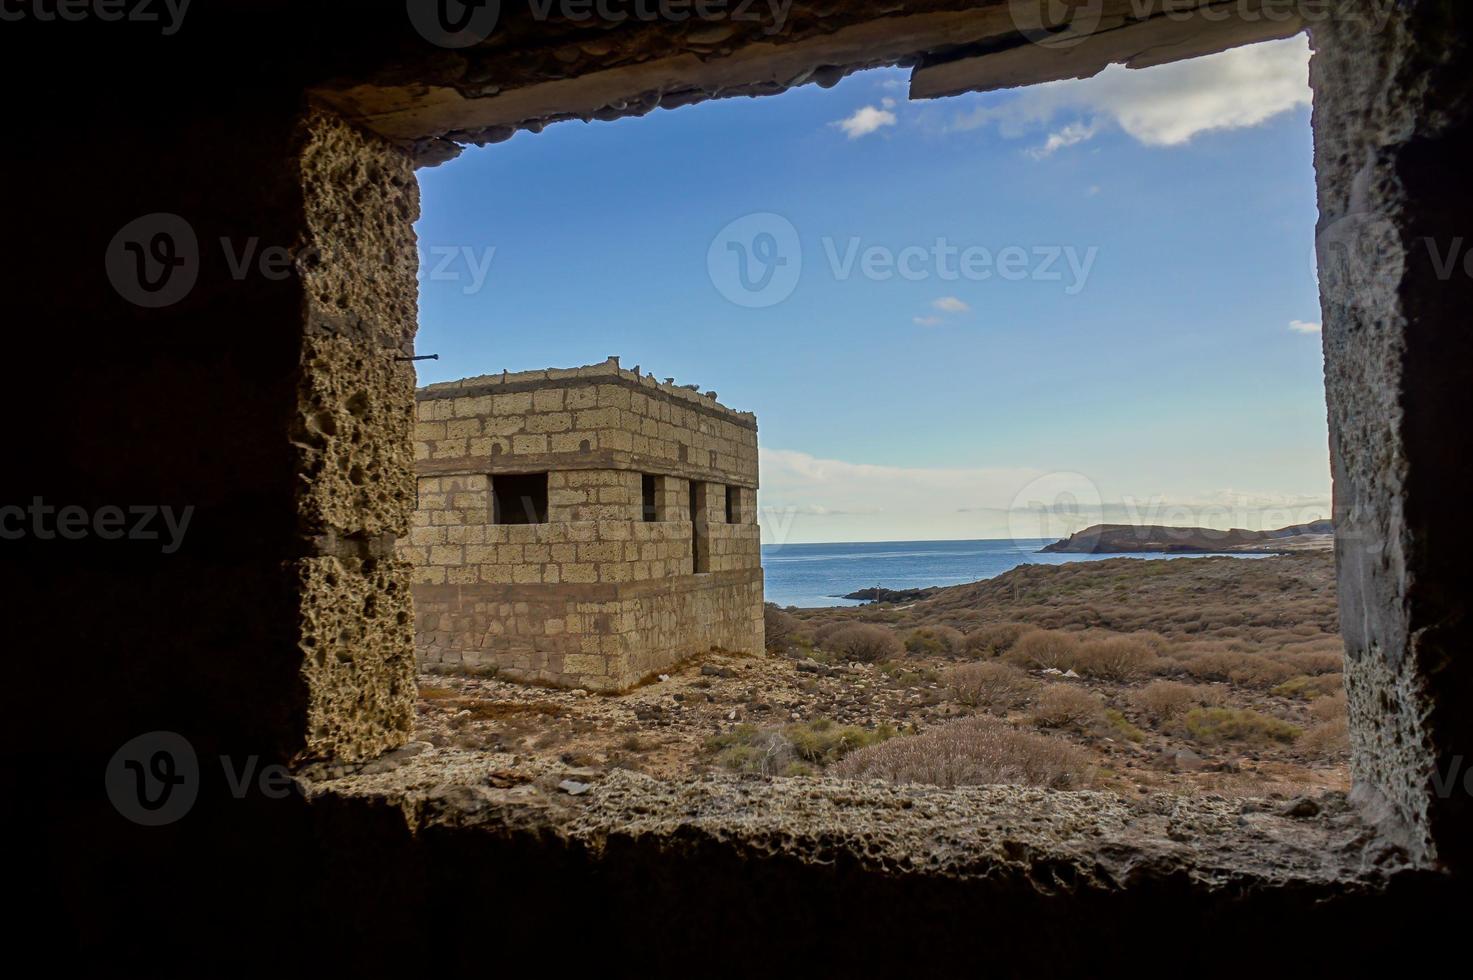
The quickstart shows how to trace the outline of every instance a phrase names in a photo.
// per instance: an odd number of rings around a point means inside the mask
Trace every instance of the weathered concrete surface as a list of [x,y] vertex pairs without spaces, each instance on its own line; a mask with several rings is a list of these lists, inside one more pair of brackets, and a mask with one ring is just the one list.
[[851,72],[884,65],[914,66],[913,99],[1095,74],[1112,62],[1144,67],[1297,33],[1303,26],[1298,4],[1277,0],[1095,0],[1064,4],[1054,0],[862,0],[784,4],[779,18],[766,3],[740,7],[741,17],[605,22],[594,18],[537,20],[518,4],[503,4],[494,30],[484,41],[412,63],[412,47],[398,54],[406,60],[389,70],[339,74],[313,86],[315,96],[371,131],[414,146],[420,163],[437,163],[458,153],[457,143],[495,143],[522,129],[537,131],[560,119],[606,120],[683,106],[711,98],[770,95],[811,82],[830,86]]
[[[1460,897],[1445,880],[1407,868],[1403,854],[1379,840],[1340,797],[1328,796],[1317,804],[1154,798],[993,787],[955,791],[820,779],[747,780],[724,775],[673,785],[621,770],[599,776],[553,767],[537,770],[507,756],[429,749],[374,766],[385,771],[303,783],[314,822],[345,812],[377,813],[380,827],[402,827],[402,844],[386,849],[390,868],[412,868],[422,891],[401,907],[405,932],[441,937],[443,945],[415,952],[469,966],[484,954],[484,943],[460,943],[489,927],[526,941],[576,932],[586,956],[635,959],[656,975],[701,969],[728,975],[812,957],[827,970],[873,975],[895,969],[1045,976],[1128,970],[1132,973],[1213,976],[1288,972],[1301,953],[1326,969],[1366,967],[1384,958],[1424,956],[1405,947],[1403,930],[1419,920],[1435,935],[1455,919]],[[560,787],[567,778],[591,787],[575,796]]]
[[1010,37],[980,48],[976,54],[948,52],[925,60],[911,75],[910,98],[933,98],[973,91],[988,91],[1060,80],[1093,77],[1112,64],[1144,68],[1222,51],[1227,48],[1292,36],[1304,29],[1303,5],[1295,0],[1094,0],[1071,9],[1053,0],[1018,0],[1009,7],[1015,24],[1024,29],[1024,38]]
[[[1473,485],[1473,443],[1464,420],[1473,418],[1473,337],[1465,323],[1473,302],[1473,279],[1458,252],[1473,228],[1473,199],[1460,164],[1473,148],[1473,22],[1468,4],[1426,1],[1401,4],[1383,31],[1370,31],[1352,17],[1359,4],[1339,4],[1346,15],[1314,29],[1312,73],[1320,218],[1318,235],[1343,632],[1346,642],[1354,772],[1364,797],[1402,825],[1415,855],[1467,868],[1473,856],[1473,788],[1466,780],[1473,749],[1473,624],[1466,559],[1473,537],[1466,515],[1466,488]],[[1451,268],[1440,265],[1451,251],[1459,256]]]
[[[80,679],[62,726],[37,718],[20,730],[47,731],[50,748],[101,764],[127,739],[156,729],[183,733],[198,746],[281,760],[322,755],[369,758],[408,739],[414,689],[408,567],[393,561],[393,539],[407,531],[413,507],[412,451],[413,371],[399,360],[415,328],[414,220],[419,200],[410,160],[402,150],[268,89],[251,109],[228,105],[169,121],[166,105],[93,123],[98,142],[129,147],[104,178],[61,161],[35,169],[11,213],[28,246],[11,265],[14,321],[61,345],[5,394],[9,418],[33,411],[49,421],[20,436],[7,469],[6,503],[40,497],[52,507],[170,506],[191,516],[177,551],[146,539],[7,542],[3,574],[25,663],[19,689],[46,691],[58,657]],[[136,305],[122,270],[103,263],[126,229],[142,220],[139,243],[151,242],[159,214],[174,215],[170,240],[197,273],[171,304]]]
[[631,20],[615,26],[598,20],[535,22],[514,5],[506,5],[495,33],[485,44],[446,52],[417,71],[380,72],[376,78],[330,78],[314,90],[317,97],[374,131],[391,138],[414,141],[424,160],[433,161],[458,152],[449,141],[479,143],[505,140],[521,127],[536,131],[551,122],[566,119],[611,119],[686,105],[709,98],[774,94],[809,81],[831,86],[853,70],[908,61],[923,52],[1007,35],[1015,30],[1007,0],[894,2],[862,0],[843,3],[792,4],[784,19],[777,23],[764,3],[755,5],[754,20],[709,23]]
[[[539,828],[599,853],[617,836],[643,838],[667,848],[694,831],[741,850],[787,854],[804,864],[823,865],[845,860],[871,872],[936,875],[962,879],[1019,874],[1042,892],[1067,887],[1120,889],[1141,873],[1165,877],[1181,872],[1209,887],[1319,884],[1371,890],[1410,865],[1397,844],[1378,838],[1341,795],[1329,794],[1312,803],[1161,795],[1132,797],[1100,791],[1057,791],[1004,785],[954,788],[808,777],[761,779],[715,774],[687,782],[666,781],[620,768],[598,774],[514,756],[465,750],[424,748],[418,753],[361,766],[313,767],[300,781],[309,801],[334,796],[376,800],[403,813],[408,829],[419,834],[436,827],[476,827],[495,834],[509,827]],[[587,782],[591,789],[575,796],[557,788],[564,779]],[[1286,815],[1298,804],[1306,815]]]

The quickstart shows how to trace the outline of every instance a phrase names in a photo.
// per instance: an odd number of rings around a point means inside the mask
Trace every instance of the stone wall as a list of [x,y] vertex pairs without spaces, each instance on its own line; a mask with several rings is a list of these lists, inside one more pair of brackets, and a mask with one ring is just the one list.
[[[622,368],[614,359],[589,367],[481,377],[420,390],[414,440],[419,475],[417,512],[399,554],[413,565],[418,652],[423,663],[494,669],[517,679],[602,690],[622,690],[691,656],[717,649],[757,652],[763,648],[760,543],[754,504],[757,481],[756,419],[720,406],[713,398]],[[493,498],[497,476],[546,473],[546,523],[497,523]],[[654,478],[654,512],[646,519],[642,478]],[[692,521],[692,481],[705,500]],[[728,523],[727,492],[735,495]]]
[[1463,262],[1473,217],[1473,194],[1455,161],[1467,159],[1473,142],[1473,13],[1465,3],[1400,3],[1382,26],[1367,18],[1364,5],[1343,0],[1333,17],[1313,28],[1319,262],[1343,632],[1356,794],[1404,832],[1408,849],[1427,863],[1473,867],[1473,781],[1467,762],[1473,755],[1473,617],[1468,602],[1467,559],[1473,536],[1466,514],[1465,489],[1473,480],[1473,457],[1465,420],[1473,416],[1473,386],[1468,382],[1473,340],[1465,322],[1473,297],[1473,276]]

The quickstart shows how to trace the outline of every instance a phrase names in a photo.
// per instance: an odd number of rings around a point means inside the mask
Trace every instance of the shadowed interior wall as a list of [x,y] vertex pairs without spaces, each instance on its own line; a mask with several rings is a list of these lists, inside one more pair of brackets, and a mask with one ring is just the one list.
[[[143,731],[178,731],[196,745],[284,760],[316,756],[369,758],[408,739],[414,696],[408,570],[393,554],[393,539],[407,529],[414,501],[409,429],[413,408],[413,371],[395,358],[410,350],[415,327],[417,186],[408,155],[382,140],[265,89],[253,101],[174,117],[136,112],[104,144],[135,147],[100,170],[81,153],[30,171],[11,214],[32,247],[17,251],[12,313],[63,345],[7,396],[7,418],[20,418],[29,405],[49,420],[18,439],[6,489],[53,507],[164,506],[190,517],[174,552],[157,540],[56,540],[36,535],[5,544],[7,590],[20,636],[43,637],[87,681],[71,696],[70,721],[53,729],[52,745],[103,757]],[[140,288],[128,243],[149,249],[162,228],[177,259],[159,304]],[[149,282],[165,281],[162,266],[144,266]]]
[[1473,333],[1466,322],[1473,305],[1473,266],[1466,251],[1473,240],[1473,199],[1463,167],[1473,149],[1473,65],[1468,4],[1450,2],[1403,4],[1381,31],[1369,29],[1361,4],[1339,3],[1340,17],[1314,27],[1312,75],[1320,217],[1318,236],[1341,606],[1355,778],[1360,795],[1405,831],[1409,848],[1426,859],[1467,866],[1473,855],[1473,626],[1467,562],[1473,542],[1465,499],[1473,480]]

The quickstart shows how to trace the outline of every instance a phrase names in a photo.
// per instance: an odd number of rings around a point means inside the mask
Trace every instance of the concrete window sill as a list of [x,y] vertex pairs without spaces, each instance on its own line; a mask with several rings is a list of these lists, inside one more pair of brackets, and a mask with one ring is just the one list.
[[364,767],[307,770],[298,779],[309,804],[363,804],[399,812],[410,835],[449,830],[497,834],[518,831],[555,839],[597,860],[616,841],[666,855],[706,844],[745,858],[779,858],[815,868],[842,866],[865,873],[956,881],[1005,879],[1043,893],[1085,890],[1122,891],[1185,877],[1197,893],[1286,890],[1340,900],[1384,890],[1398,874],[1414,874],[1401,849],[1379,838],[1340,794],[1290,801],[1156,795],[1132,797],[1100,791],[1055,791],[999,785],[953,789],[821,778],[756,779],[722,774],[673,783],[623,769],[599,773],[486,752],[425,748],[414,755],[404,750]]

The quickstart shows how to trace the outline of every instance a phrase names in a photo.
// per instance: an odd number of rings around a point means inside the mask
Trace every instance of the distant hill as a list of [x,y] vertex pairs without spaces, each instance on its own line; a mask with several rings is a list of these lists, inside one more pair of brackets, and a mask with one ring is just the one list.
[[1253,531],[1241,529],[1223,530],[1195,527],[1105,524],[1088,527],[1067,538],[1044,547],[1040,551],[1054,553],[1125,554],[1147,552],[1180,553],[1280,553],[1333,548],[1333,524],[1329,519],[1267,531]]

